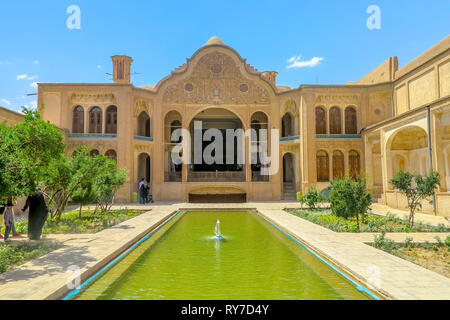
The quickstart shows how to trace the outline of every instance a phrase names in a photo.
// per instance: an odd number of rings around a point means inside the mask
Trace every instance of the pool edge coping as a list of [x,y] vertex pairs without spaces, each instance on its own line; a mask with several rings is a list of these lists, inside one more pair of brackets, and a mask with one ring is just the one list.
[[[181,207],[173,211],[151,227],[128,243],[133,242],[129,245],[125,245],[104,259],[95,266],[85,271],[83,275],[90,273],[83,280],[79,289],[72,290],[66,289],[66,293],[56,298],[49,299],[67,300],[71,297],[79,293],[89,282],[94,281],[104,272],[106,272],[143,242],[147,238],[154,232],[167,223],[180,213],[190,212],[213,211],[241,211],[253,213],[259,216],[265,220],[288,237],[291,237],[317,258],[327,265],[341,276],[359,291],[362,292],[373,301],[380,300],[392,300],[393,297],[378,290],[369,289],[363,284],[366,280],[332,258],[308,242],[293,234],[268,217],[255,207],[250,208],[197,208]],[[365,289],[361,291],[358,286]]]
[[[119,248],[114,251],[91,267],[84,271],[80,276],[80,282],[81,286],[86,285],[88,281],[95,280],[91,278],[101,275],[97,274],[104,269],[105,272],[116,263],[116,260],[120,260],[121,256],[124,256],[148,236],[157,229],[163,225],[182,210],[173,210],[144,231],[135,236],[130,240]],[[79,291],[81,289],[68,289],[66,285],[59,289],[58,289],[43,300],[67,300],[71,293],[75,291]]]

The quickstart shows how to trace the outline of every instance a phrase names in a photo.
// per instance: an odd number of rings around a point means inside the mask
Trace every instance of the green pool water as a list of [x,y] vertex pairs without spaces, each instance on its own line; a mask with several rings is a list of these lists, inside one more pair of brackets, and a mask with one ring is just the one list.
[[[82,290],[75,298],[83,300],[97,299],[116,300],[213,300],[217,299],[230,300],[277,300],[370,299],[367,295],[357,290],[354,285],[312,254],[255,213],[238,211],[226,212],[208,212],[202,211],[181,213],[143,242],[138,247]],[[224,237],[224,241],[214,240],[214,230],[217,220],[221,220],[221,230]]]

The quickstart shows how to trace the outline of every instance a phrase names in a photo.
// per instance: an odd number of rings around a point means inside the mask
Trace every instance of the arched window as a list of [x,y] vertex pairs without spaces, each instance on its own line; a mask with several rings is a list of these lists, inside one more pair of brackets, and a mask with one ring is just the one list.
[[333,156],[333,178],[335,179],[344,177],[345,173],[344,154],[340,151],[334,151]]
[[342,134],[341,119],[341,112],[339,108],[338,107],[334,107],[330,109],[330,115],[329,113],[330,121],[330,134]]
[[144,110],[139,116],[138,119],[138,135],[144,137],[151,137],[150,117],[148,115]]
[[361,172],[360,165],[360,154],[356,151],[353,150],[349,152],[349,159],[350,173],[350,177],[354,178],[352,179],[357,179],[360,175],[360,170]]
[[107,108],[106,113],[106,122],[105,133],[108,134],[117,134],[117,107],[115,106],[111,106]]
[[345,133],[348,134],[357,134],[357,115],[356,110],[352,107],[347,107],[345,111]]
[[293,131],[294,133],[294,128],[293,117],[288,113],[287,113],[283,116],[282,121],[282,137],[287,137],[294,136]]
[[325,134],[327,133],[326,124],[326,113],[324,109],[320,107],[317,107],[316,110],[316,134]]
[[251,127],[252,131],[251,136],[251,142],[253,150],[258,150],[261,152],[252,152],[252,163],[251,167],[252,173],[252,181],[267,182],[269,181],[269,175],[262,174],[263,170],[263,162],[261,157],[264,153],[268,155],[268,119],[267,115],[263,112],[260,111],[253,114],[251,118]]
[[73,122],[72,133],[84,133],[84,108],[81,106],[77,106],[73,111]]
[[89,115],[89,133],[100,134],[102,133],[102,111],[99,107],[95,107],[90,110]]
[[317,154],[317,181],[320,182],[328,182],[329,180],[329,158],[327,152],[323,151],[319,151]]
[[[170,131],[171,133],[171,141],[172,139],[172,138],[174,131],[182,128],[182,125],[180,121],[176,120],[171,123]],[[180,136],[178,140],[171,142],[180,143],[182,141],[182,137]]]
[[93,157],[94,157],[100,154],[100,152],[98,150],[94,149],[92,151],[91,149],[90,156]]
[[108,157],[108,158],[117,162],[117,154],[114,150],[110,150],[105,153],[106,157]]

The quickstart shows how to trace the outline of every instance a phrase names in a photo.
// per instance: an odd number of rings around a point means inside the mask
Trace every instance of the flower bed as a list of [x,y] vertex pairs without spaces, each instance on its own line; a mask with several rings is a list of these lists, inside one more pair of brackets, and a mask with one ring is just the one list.
[[[44,227],[43,234],[69,234],[92,233],[96,233],[107,228],[114,226],[137,216],[148,211],[149,210],[138,210],[124,209],[122,210],[111,210],[105,213],[95,212],[92,210],[85,210],[81,212],[81,218],[78,210],[63,214],[59,223],[54,219],[49,218]],[[28,222],[26,221],[19,221],[16,225],[17,231],[24,234],[27,234]]]
[[52,242],[43,242],[30,243],[8,244],[0,244],[0,274],[5,272],[14,267],[22,264],[28,261],[45,255],[61,247],[60,243]]
[[398,244],[391,240],[385,239],[385,235],[383,234],[376,238],[374,243],[372,245],[377,248],[411,262],[450,278],[450,236],[442,243],[439,238],[437,244],[432,244],[427,242],[420,244],[416,243],[412,243],[412,239],[408,239],[402,244]]
[[408,225],[408,222],[390,214],[384,217],[382,216],[368,215],[361,223],[360,231],[358,229],[356,219],[352,218],[346,219],[342,217],[339,217],[331,213],[331,210],[323,209],[314,210],[304,209],[286,209],[286,211],[294,215],[337,232],[352,232],[356,233],[361,232],[382,232],[391,233],[404,232],[408,233],[413,232],[450,232],[450,228],[445,227],[444,225],[434,226],[424,224],[417,222],[411,229]]

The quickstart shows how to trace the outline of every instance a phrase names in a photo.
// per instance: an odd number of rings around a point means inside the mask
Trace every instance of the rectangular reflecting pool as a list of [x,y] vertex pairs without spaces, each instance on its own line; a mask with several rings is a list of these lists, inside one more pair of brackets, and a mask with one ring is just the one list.
[[[189,211],[178,214],[128,254],[93,280],[88,282],[72,299],[89,300],[93,299],[116,300],[297,300],[339,300],[343,299],[362,300],[371,299],[370,296],[358,290],[355,285],[298,243],[279,230],[256,213],[244,211]],[[224,239],[219,240],[213,235],[218,219]]]

